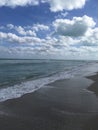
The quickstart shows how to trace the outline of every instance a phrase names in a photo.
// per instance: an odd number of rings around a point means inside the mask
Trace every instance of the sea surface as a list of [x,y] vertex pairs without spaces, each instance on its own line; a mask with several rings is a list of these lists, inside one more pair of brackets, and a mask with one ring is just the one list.
[[96,61],[89,61],[63,60],[5,60],[1,59],[0,62],[0,101],[5,101],[5,100],[14,98],[19,97],[27,93],[33,92],[46,85],[57,80],[64,79],[70,79],[71,77],[78,76],[85,76],[93,74],[93,73],[98,71],[98,62]]

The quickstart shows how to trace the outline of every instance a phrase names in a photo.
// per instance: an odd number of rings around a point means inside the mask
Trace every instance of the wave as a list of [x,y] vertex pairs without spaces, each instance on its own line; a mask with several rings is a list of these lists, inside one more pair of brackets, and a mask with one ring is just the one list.
[[[39,89],[44,86],[57,80],[65,79],[69,79],[75,76],[80,74],[81,76],[81,72],[85,72],[88,67],[89,69],[89,66],[97,68],[98,64],[98,62],[96,66],[94,62],[94,64],[92,63],[88,63],[90,64],[86,64],[74,67],[70,70],[69,71],[61,72],[51,76],[38,79],[29,81],[26,81],[19,84],[16,84],[16,85],[5,88],[0,89],[0,102],[10,99],[21,97],[23,95],[27,93],[31,93]],[[90,74],[93,72],[94,72],[94,70],[89,72],[91,73]],[[96,68],[95,70],[96,73]]]

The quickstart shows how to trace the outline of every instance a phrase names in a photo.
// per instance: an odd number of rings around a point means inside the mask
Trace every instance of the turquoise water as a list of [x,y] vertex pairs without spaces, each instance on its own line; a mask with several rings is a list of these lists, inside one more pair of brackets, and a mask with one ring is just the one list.
[[[60,79],[64,79],[70,78],[75,75],[79,75],[90,72],[96,71],[97,65],[95,66],[93,65],[98,64],[98,63],[89,61],[82,61],[64,60],[0,60],[0,101],[2,101],[10,98],[19,97],[24,94],[27,93],[32,92],[49,83]],[[84,69],[85,68],[87,69]]]

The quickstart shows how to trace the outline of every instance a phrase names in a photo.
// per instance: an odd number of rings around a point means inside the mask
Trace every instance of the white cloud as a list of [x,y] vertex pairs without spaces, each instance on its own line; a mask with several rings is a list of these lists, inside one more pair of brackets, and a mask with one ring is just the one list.
[[32,28],[32,29],[36,31],[43,30],[49,30],[49,27],[47,25],[39,24],[34,24]]
[[[73,17],[73,19],[72,20],[68,19],[58,19],[53,22],[53,26],[52,30],[49,30],[50,34],[53,29],[55,33],[56,31],[56,35],[53,35],[47,34],[47,29],[52,29],[45,25],[38,26],[40,25],[38,24],[31,26],[21,27],[23,26],[17,26],[11,25],[11,24],[4,27],[4,30],[1,30],[0,34],[0,38],[2,42],[0,44],[0,56],[6,53],[9,55],[13,55],[17,56],[20,55],[26,58],[26,54],[29,58],[29,56],[39,57],[45,58],[45,56],[49,58],[51,57],[54,58],[66,58],[66,59],[70,58],[75,59],[79,58],[84,59],[84,58],[89,59],[93,57],[97,58],[98,56],[98,27],[95,26],[96,24],[92,18],[85,15],[86,16],[80,17]],[[29,30],[36,32],[37,34],[43,30],[47,35],[44,36],[44,38],[37,37],[40,35],[28,35],[28,33],[26,32],[31,31]],[[9,44],[9,46],[3,46],[3,42]],[[15,47],[10,47],[15,43]],[[5,29],[7,29],[7,33],[6,31]],[[2,45],[3,47],[3,48],[1,47]],[[85,30],[84,28],[85,26]]]
[[27,36],[17,36],[17,35],[12,33],[8,33],[0,32],[0,38],[1,40],[5,40],[12,43],[20,43],[27,44],[31,44],[36,43],[34,44],[39,43],[40,43],[40,38]]
[[85,46],[93,46],[91,47],[96,46],[97,48],[98,44],[98,28],[93,28],[95,29],[89,29],[86,34],[86,35],[81,38],[80,41],[80,45]]
[[6,39],[7,38],[7,34],[2,32],[0,32],[0,39]]
[[65,10],[69,10],[78,9],[84,7],[84,6],[86,2],[86,0],[44,0],[44,2],[48,2],[50,5],[50,10],[54,12],[61,11],[63,11],[65,8]]
[[14,28],[14,25],[12,24],[7,24],[7,28],[12,29]]
[[[18,32],[18,34],[25,36],[28,35],[32,36],[36,36],[36,33],[33,31],[29,29],[30,30],[25,30],[24,27],[20,26],[15,26],[11,24],[8,24],[7,27],[8,29],[12,29]],[[31,27],[30,26],[30,28],[31,28]]]
[[[40,31],[44,30],[44,34],[45,32],[45,31],[49,30],[49,27],[45,25],[41,24],[34,24],[32,28],[32,26],[26,26],[24,27],[20,26],[16,26],[12,24],[7,24],[9,25],[4,26],[4,31],[3,29],[0,33],[0,39],[10,43],[10,42],[13,43],[19,43],[26,44],[35,45],[39,45],[45,43],[44,41],[45,40],[38,37],[37,36],[37,35],[39,32]],[[7,32],[5,31],[7,28]],[[37,34],[35,33],[36,30]]]
[[15,29],[19,34],[23,35],[27,35],[36,36],[36,33],[34,31],[30,30],[25,30],[23,27],[19,26],[17,27],[16,25]]
[[41,31],[48,31],[49,30],[49,26],[42,24],[35,24],[32,26],[23,26],[25,27],[19,26],[14,26],[13,24],[9,24],[6,26],[7,28],[12,30],[12,29],[18,32],[18,34],[24,35],[24,36],[28,35],[32,36],[36,36],[36,32]]
[[40,4],[40,2],[45,3],[49,3],[50,7],[50,10],[54,12],[61,11],[65,9],[66,10],[70,10],[82,8],[85,4],[86,2],[86,0],[0,0],[0,6],[8,6],[12,8],[19,6],[26,6],[31,5],[32,6]]
[[0,6],[8,6],[13,8],[18,6],[22,6],[33,5],[38,5],[39,4],[39,0],[0,0]]
[[85,15],[82,17],[73,17],[73,19],[72,20],[66,19],[56,19],[53,23],[54,28],[55,26],[55,32],[61,35],[75,37],[81,36],[85,35],[85,34],[88,30],[89,28],[93,28],[95,25],[95,23],[93,19],[92,18]]

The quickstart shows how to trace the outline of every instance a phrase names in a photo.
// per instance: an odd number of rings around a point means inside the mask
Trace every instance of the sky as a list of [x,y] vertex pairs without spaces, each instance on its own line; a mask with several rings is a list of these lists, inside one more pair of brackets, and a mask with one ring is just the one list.
[[98,6],[98,1],[96,0],[14,0],[0,0],[0,58],[12,58],[35,59],[77,59],[94,60],[98,60]]

